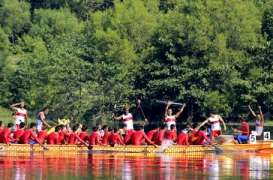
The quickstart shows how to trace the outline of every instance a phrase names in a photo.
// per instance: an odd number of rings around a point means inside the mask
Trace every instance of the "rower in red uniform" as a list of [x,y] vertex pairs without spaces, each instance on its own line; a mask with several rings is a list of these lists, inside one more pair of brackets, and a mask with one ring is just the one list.
[[125,124],[127,128],[127,130],[132,130],[134,129],[133,124],[133,116],[129,111],[130,107],[129,109],[129,106],[126,105],[124,109],[125,112],[126,113],[118,117],[112,117],[116,120],[122,120],[123,122],[123,124]]
[[3,123],[4,122],[0,121],[0,135],[3,130],[4,130]]
[[171,103],[172,102],[168,102],[166,107],[165,110],[165,117],[164,122],[166,125],[168,130],[170,130],[170,127],[173,123],[176,127],[176,120],[182,113],[186,105],[187,104],[183,104],[183,105],[179,112],[178,112],[174,115],[173,116],[173,112],[171,108],[170,109]]
[[72,127],[72,131],[69,135],[68,140],[68,144],[72,145],[77,143],[77,140],[80,139],[78,135],[79,127],[80,129],[79,125],[75,125]]
[[102,145],[100,138],[99,132],[98,131],[98,127],[94,126],[96,127],[93,127],[93,131],[89,138],[89,145],[92,145],[90,146],[95,145]]
[[155,124],[152,130],[148,131],[147,136],[148,138],[154,142],[156,133],[159,131],[159,127],[156,125]]
[[145,143],[145,141],[150,144],[153,145],[157,146],[155,144],[155,143],[150,140],[146,135],[143,129],[143,126],[137,126],[135,131],[132,136],[132,145],[144,145]]
[[204,122],[202,122],[198,129],[208,123],[209,124],[211,125],[212,137],[213,138],[217,137],[222,134],[221,129],[221,125],[219,124],[223,124],[224,128],[224,131],[226,131],[226,127],[225,123],[223,119],[220,115],[218,115],[213,112],[211,112],[210,115],[209,119],[208,117]]
[[23,135],[25,130],[24,131],[25,127],[25,123],[23,122],[21,122],[19,126],[19,129],[16,130],[13,135],[14,143],[18,143],[21,136]]
[[46,139],[47,139],[47,135],[46,126],[43,126],[41,130],[38,132],[37,136],[39,140],[42,144],[44,144]]
[[124,133],[124,137],[123,140],[124,144],[128,145],[131,144],[131,138],[134,132],[134,130],[133,129],[129,129],[128,131],[127,126],[128,125],[124,124],[122,130],[125,134]]
[[25,103],[23,102],[19,103],[12,104],[11,107],[10,105],[11,109],[15,112],[15,122],[16,128],[18,128],[20,123],[23,122],[25,122],[27,124],[28,115],[27,110],[23,107],[25,107]]
[[240,129],[233,129],[234,132],[239,133],[241,133],[233,138],[238,141],[239,144],[246,144],[248,142],[249,138],[250,131],[249,129],[249,125],[243,117],[240,117],[241,125]]
[[116,128],[114,128],[112,133],[111,134],[109,138],[110,145],[114,146],[117,145],[124,145],[124,143],[122,139],[121,138],[120,134],[118,133],[118,129]]
[[177,137],[176,132],[175,126],[176,125],[172,124],[171,123],[170,130],[167,130],[165,133],[165,137],[168,141],[169,140],[175,141]]
[[103,135],[102,140],[102,144],[105,145],[109,145],[109,137],[110,139],[112,129],[111,128],[109,129],[107,125],[104,125],[102,128],[104,132]]
[[79,137],[82,141],[87,142],[89,141],[89,135],[87,131],[88,127],[84,124],[81,129],[82,131],[79,135]]
[[194,125],[193,128],[195,129],[191,129],[189,133],[189,143],[192,145],[200,145],[211,144],[211,140],[207,137],[205,130],[206,130],[206,126],[202,126],[200,130],[197,126],[198,125]]
[[155,144],[160,145],[161,145],[163,140],[164,140],[164,136],[166,129],[166,125],[165,124],[161,124],[159,131],[155,134],[155,141],[154,139]]
[[53,145],[55,144],[59,144],[59,133],[61,130],[61,126],[57,126],[56,128],[55,126],[55,131],[50,133],[47,137],[47,144]]
[[25,130],[24,134],[20,137],[19,142],[21,144],[34,144],[39,143],[41,146],[41,143],[37,137],[35,132],[36,130],[36,123],[31,123],[30,126],[31,127],[27,130]]
[[7,127],[3,129],[2,133],[0,135],[0,143],[10,144],[12,139],[11,138],[11,130],[14,125],[12,124],[14,123],[8,123],[8,126]]
[[189,145],[188,137],[188,133],[189,129],[185,127],[181,129],[184,129],[178,134],[176,142],[178,145]]

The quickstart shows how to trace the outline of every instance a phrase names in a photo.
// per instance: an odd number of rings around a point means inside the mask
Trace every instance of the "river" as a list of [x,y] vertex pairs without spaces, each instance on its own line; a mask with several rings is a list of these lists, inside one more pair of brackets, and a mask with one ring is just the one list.
[[53,154],[48,152],[39,154],[0,154],[0,179],[10,180],[11,179],[21,180],[38,179],[55,179],[59,180],[63,179],[67,180],[72,179],[123,179],[127,180],[134,179],[162,180],[183,179],[195,179],[199,180],[206,179],[210,179],[214,180],[221,179],[273,179],[273,154],[235,153],[210,154],[206,153],[186,154],[124,154]]

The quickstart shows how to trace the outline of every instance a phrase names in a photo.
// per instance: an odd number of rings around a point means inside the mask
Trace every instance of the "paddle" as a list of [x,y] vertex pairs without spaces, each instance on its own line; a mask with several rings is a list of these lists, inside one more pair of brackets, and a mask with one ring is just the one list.
[[168,104],[168,102],[172,105],[175,105],[182,106],[185,104],[183,103],[179,103],[171,101],[168,101],[157,100],[154,102],[162,104]]
[[149,122],[145,115],[145,114],[141,105],[141,100],[139,99],[137,99],[137,108],[141,110],[140,111],[145,121],[145,122]]

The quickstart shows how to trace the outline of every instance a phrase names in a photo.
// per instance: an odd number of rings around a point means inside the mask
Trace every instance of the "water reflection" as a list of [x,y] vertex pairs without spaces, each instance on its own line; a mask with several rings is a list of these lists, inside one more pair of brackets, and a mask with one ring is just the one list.
[[164,180],[183,179],[209,179],[216,180],[224,178],[255,179],[271,179],[273,174],[272,169],[273,159],[273,155],[253,154],[224,154],[220,155],[206,154],[183,155],[165,154],[160,155],[152,154],[145,155],[137,154],[64,154],[60,155],[46,153],[42,154],[4,154],[0,155],[0,175],[1,179],[14,179],[18,180],[33,179],[53,179],[57,178],[66,179],[84,179],[97,178],[124,179],[128,180],[135,179],[147,179],[151,180],[156,179]]

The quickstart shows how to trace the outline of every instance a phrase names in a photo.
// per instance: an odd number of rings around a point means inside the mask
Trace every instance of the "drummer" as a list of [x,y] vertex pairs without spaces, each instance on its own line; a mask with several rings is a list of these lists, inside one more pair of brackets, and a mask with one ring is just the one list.
[[133,124],[133,116],[130,112],[129,110],[130,110],[129,106],[127,104],[124,108],[124,114],[120,115],[122,116],[116,117],[114,116],[113,118],[116,120],[122,120],[124,125],[126,125],[127,130],[132,130],[134,129]]
[[25,103],[23,102],[19,102],[21,103],[17,103],[13,104],[10,106],[11,108],[15,113],[15,121],[16,129],[19,128],[20,123],[23,122],[26,124],[27,124],[28,117],[28,113],[26,109],[25,108]]
[[173,116],[173,111],[170,107],[172,103],[169,100],[165,109],[165,115],[164,122],[167,127],[167,128],[169,131],[172,124],[176,126],[176,120],[182,113],[183,112],[186,105],[187,104],[183,104],[180,110],[174,115]]

